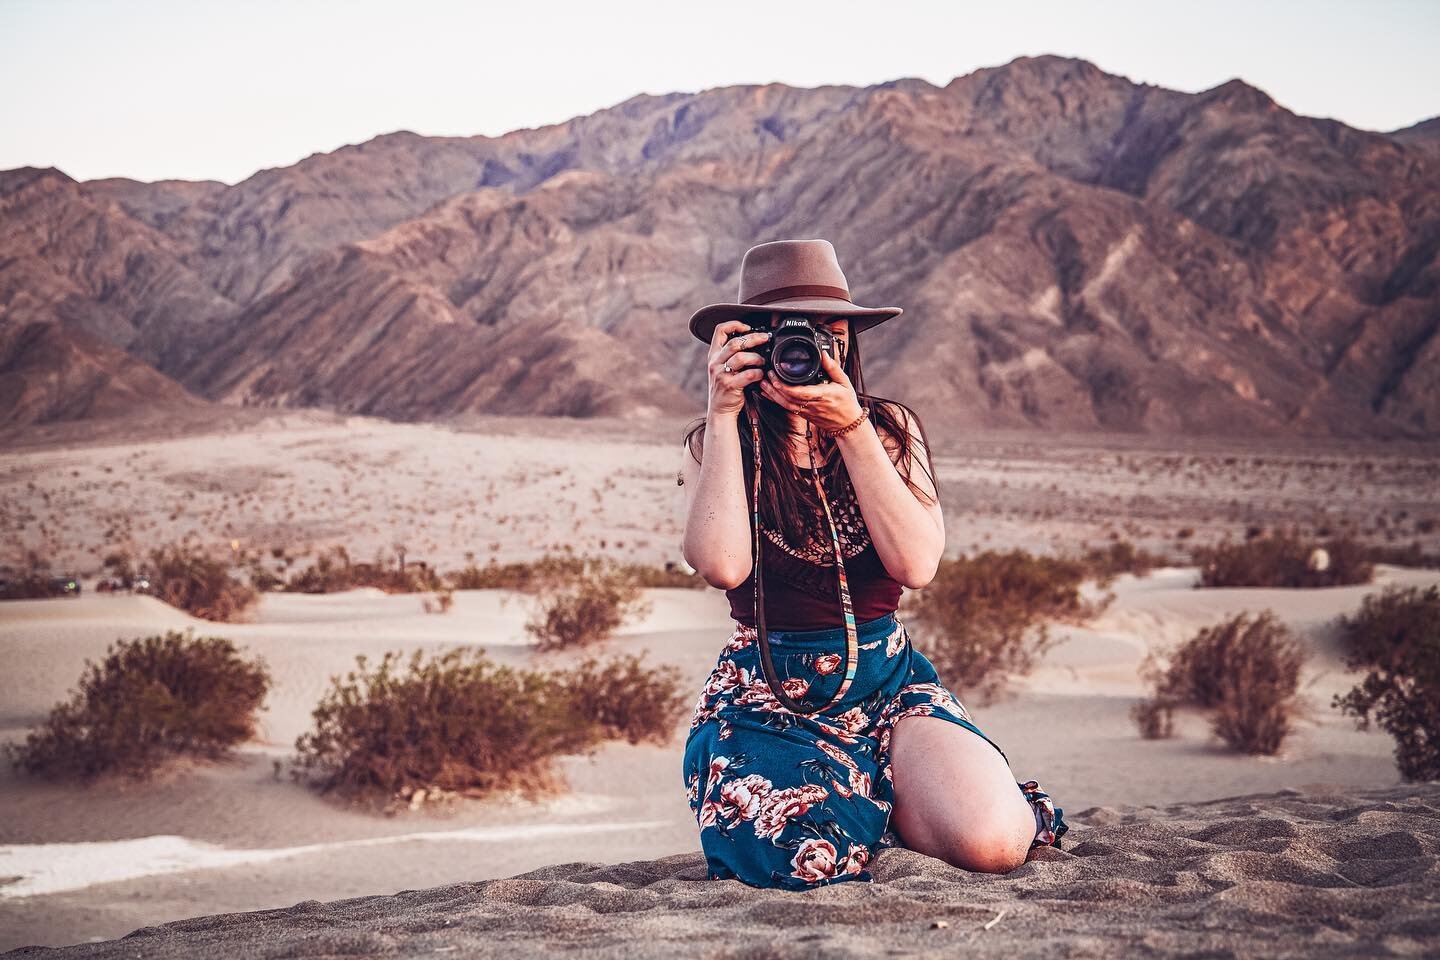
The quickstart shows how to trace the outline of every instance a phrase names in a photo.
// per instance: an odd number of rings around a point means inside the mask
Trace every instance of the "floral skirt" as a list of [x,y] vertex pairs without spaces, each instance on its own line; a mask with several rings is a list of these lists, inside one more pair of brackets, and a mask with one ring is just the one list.
[[[737,623],[697,701],[685,747],[683,772],[711,879],[734,878],[755,886],[801,889],[846,880],[871,880],[867,865],[874,850],[901,843],[888,824],[894,796],[888,743],[895,723],[908,716],[936,716],[973,731],[1005,755],[973,722],[962,702],[942,684],[929,660],[911,645],[905,625],[893,614],[858,624],[859,658],[855,679],[843,700],[810,717],[795,714],[777,702],[762,673],[755,628]],[[809,631],[769,631],[777,673],[787,693],[805,703],[823,703],[833,696],[843,679],[845,630],[840,627]],[[1061,814],[1035,780],[1016,783],[1036,815],[1036,834],[1031,846],[1055,845],[1068,829]]]

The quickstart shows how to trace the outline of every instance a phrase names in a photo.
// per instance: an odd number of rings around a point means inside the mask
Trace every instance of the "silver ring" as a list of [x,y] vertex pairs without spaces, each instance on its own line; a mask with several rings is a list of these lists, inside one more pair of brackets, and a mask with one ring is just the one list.
[[723,370],[726,374],[732,372],[730,367],[728,363],[723,366]]

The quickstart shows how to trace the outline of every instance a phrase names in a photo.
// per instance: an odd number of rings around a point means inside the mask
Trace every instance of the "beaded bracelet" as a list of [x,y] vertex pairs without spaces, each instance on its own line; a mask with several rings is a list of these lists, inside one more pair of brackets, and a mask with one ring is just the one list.
[[858,427],[862,422],[868,418],[869,410],[862,408],[862,412],[857,418],[847,425],[834,431],[825,431],[825,437],[832,439],[836,439],[844,436]]

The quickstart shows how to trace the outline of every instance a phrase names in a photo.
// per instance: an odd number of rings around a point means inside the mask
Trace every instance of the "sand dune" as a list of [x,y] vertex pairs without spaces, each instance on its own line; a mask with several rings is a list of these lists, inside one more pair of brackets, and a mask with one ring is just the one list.
[[1289,791],[1162,807],[1091,807],[1075,812],[1067,849],[1050,850],[1008,875],[971,874],[905,849],[883,850],[872,864],[875,882],[838,884],[800,893],[750,888],[736,881],[708,881],[699,853],[619,864],[567,863],[508,878],[324,903],[312,899],[284,909],[203,917],[139,929],[122,939],[55,950],[22,948],[6,957],[118,958],[408,956],[506,957],[564,951],[599,957],[873,957],[903,955],[1208,956],[1324,957],[1432,955],[1440,936],[1440,783],[1323,795]]

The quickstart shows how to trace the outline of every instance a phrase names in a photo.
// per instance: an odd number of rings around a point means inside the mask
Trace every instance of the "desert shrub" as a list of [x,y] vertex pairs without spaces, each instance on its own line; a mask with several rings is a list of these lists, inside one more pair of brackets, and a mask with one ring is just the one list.
[[202,619],[224,622],[239,620],[258,599],[258,591],[233,576],[228,562],[210,556],[198,548],[182,542],[154,550],[149,554],[153,594],[163,601]]
[[589,645],[604,641],[627,619],[646,615],[652,609],[632,568],[601,558],[590,558],[580,567],[558,567],[531,583],[530,590],[538,596],[535,608],[526,624],[526,631],[535,638],[537,649],[541,651]]
[[441,614],[447,613],[452,609],[454,601],[454,591],[448,587],[437,590],[433,595],[422,598],[422,607],[426,613]]
[[912,595],[909,615],[924,651],[945,680],[989,700],[1003,688],[1009,675],[1025,675],[1052,644],[1047,619],[1082,620],[1097,611],[1080,597],[1079,587],[1088,574],[1084,564],[1078,560],[1033,555],[1023,550],[986,551],[974,556],[942,560],[932,582]]
[[243,660],[230,640],[172,632],[114,643],[99,664],[88,661],[72,698],[54,707],[45,722],[29,734],[23,745],[6,745],[13,766],[28,773],[89,779],[110,772],[143,779],[174,757],[217,759],[255,734],[255,714],[270,687],[270,676],[262,660]]
[[18,565],[0,567],[0,600],[37,599],[63,596],[71,592],[57,577],[52,576],[50,562],[34,550],[27,550]]
[[1160,699],[1148,699],[1135,704],[1130,711],[1130,715],[1135,721],[1144,739],[1167,739],[1173,735],[1173,704]]
[[1137,547],[1128,540],[1113,541],[1102,548],[1091,548],[1081,556],[1080,561],[1101,585],[1107,584],[1121,573],[1129,573],[1142,577],[1156,567],[1167,565],[1169,561],[1164,557]]
[[422,563],[397,564],[393,567],[379,561],[371,563],[353,561],[344,546],[337,546],[320,553],[309,567],[291,575],[284,587],[284,591],[314,594],[330,593],[365,587],[373,587],[390,594],[431,592],[441,589],[445,586],[434,570]]
[[[566,553],[545,555],[536,560],[499,563],[493,558],[482,567],[471,564],[446,576],[453,589],[505,589],[534,592],[558,580],[574,579],[582,576],[597,563],[596,559]],[[602,562],[628,575],[642,588],[664,587],[702,588],[708,586],[698,574],[685,572],[673,562],[668,562],[664,567],[628,562],[623,563],[607,559]]]
[[471,564],[446,578],[454,589],[505,589],[532,592],[558,579],[577,576],[584,572],[587,562],[583,557],[567,554],[557,555],[546,555],[537,560],[500,563],[492,558],[483,568]]
[[1440,569],[1440,554],[1424,552],[1419,541],[1415,540],[1403,547],[1380,545],[1370,545],[1364,548],[1365,559],[1373,563],[1380,563],[1411,568]]
[[[589,751],[606,738],[651,739],[662,743],[675,728],[683,701],[675,669],[647,670],[636,658],[604,664],[588,661],[571,672],[547,672],[497,665],[477,649],[465,647],[426,657],[417,650],[405,661],[401,653],[389,652],[372,669],[363,655],[343,681],[338,676],[313,713],[315,729],[298,737],[294,775],[320,788],[362,801],[390,806],[422,789],[476,796],[498,789],[551,790],[560,786],[552,767],[555,756]],[[601,695],[610,699],[603,707],[595,702]]]
[[1380,593],[1367,596],[1355,617],[1339,616],[1347,664],[1353,670],[1369,670],[1364,679],[1344,696],[1335,696],[1333,705],[1356,717],[1361,728],[1368,728],[1371,717],[1395,739],[1397,767],[1406,780],[1440,779],[1440,586],[1402,588],[1392,585]]
[[1182,703],[1212,710],[1212,730],[1232,748],[1249,753],[1274,754],[1289,733],[1305,652],[1296,638],[1268,609],[1253,618],[1244,612],[1202,630],[1169,654],[1169,665],[1162,670],[1155,665],[1155,656],[1148,657],[1141,673],[1154,685],[1153,697],[1131,709],[1143,737],[1169,736],[1171,710]]
[[605,739],[623,739],[633,744],[648,741],[661,745],[668,741],[684,704],[679,668],[671,666],[648,668],[643,665],[643,657],[638,654],[602,662],[592,657],[558,675],[574,713],[590,719]]
[[1273,587],[1310,588],[1369,583],[1373,575],[1373,564],[1366,558],[1366,548],[1348,536],[1334,537],[1321,542],[1308,540],[1292,532],[1277,532],[1269,535],[1257,536],[1241,543],[1223,542],[1217,545],[1196,547],[1192,552],[1193,561],[1200,567],[1201,587]]

